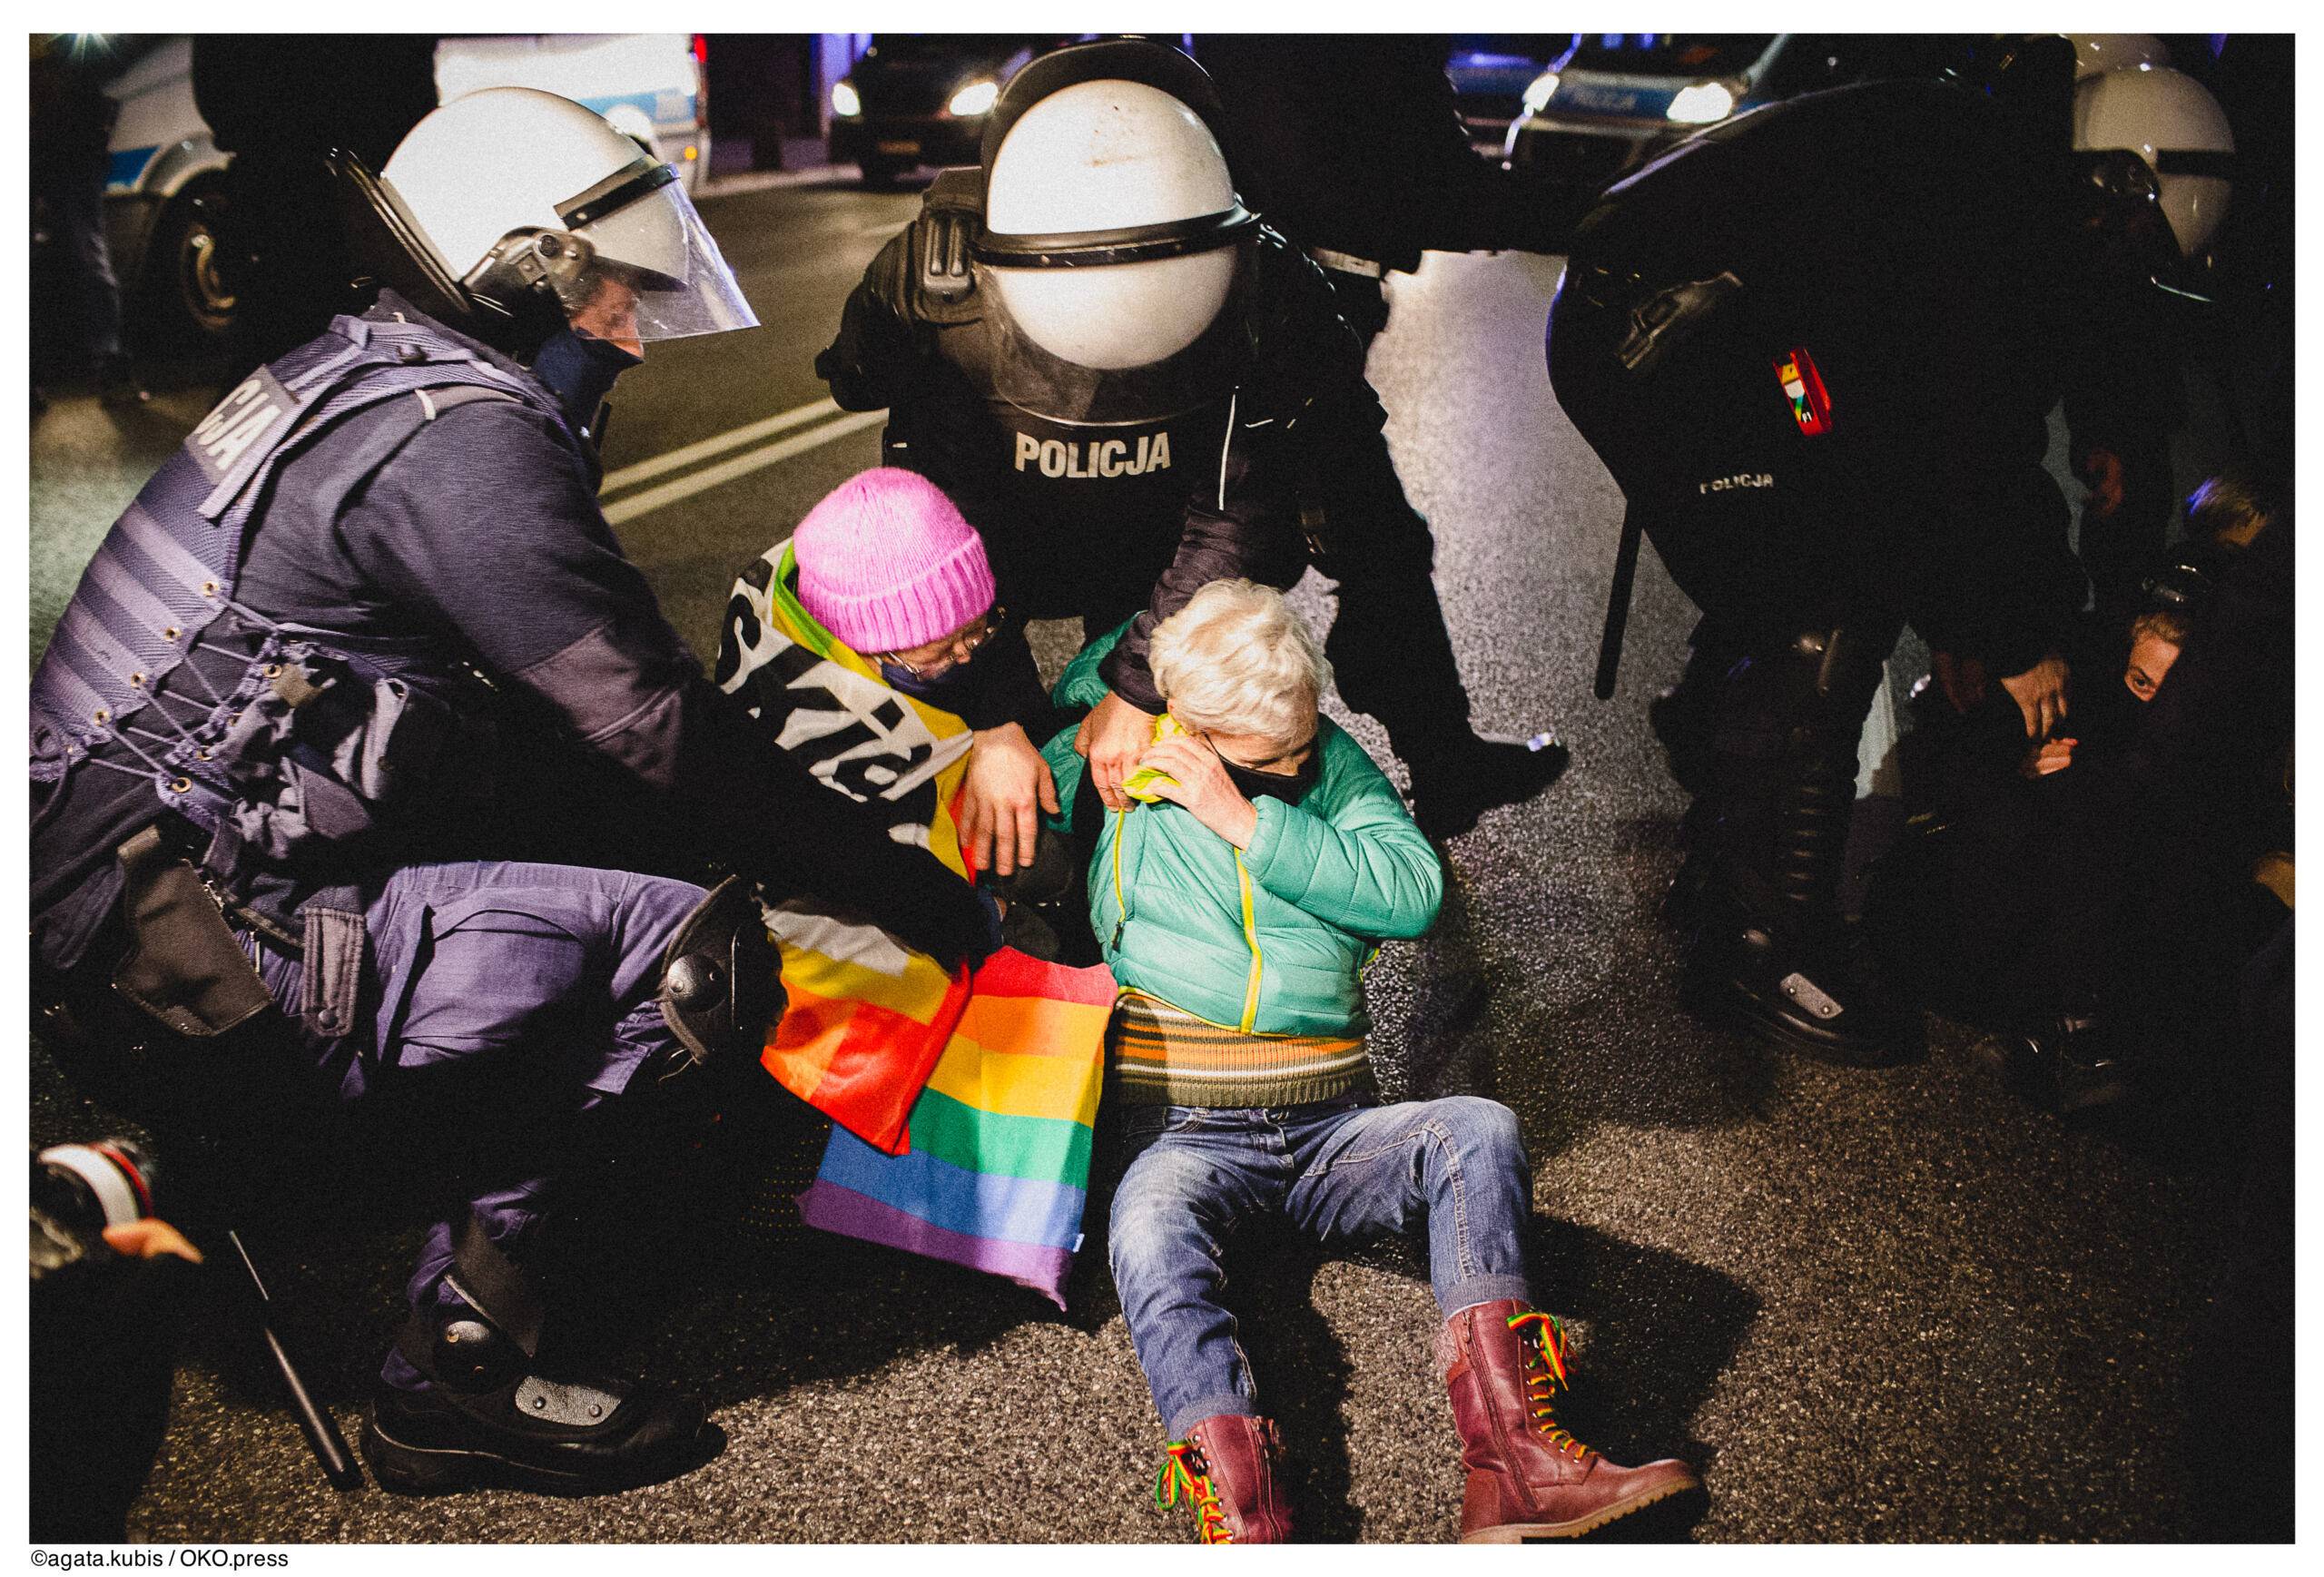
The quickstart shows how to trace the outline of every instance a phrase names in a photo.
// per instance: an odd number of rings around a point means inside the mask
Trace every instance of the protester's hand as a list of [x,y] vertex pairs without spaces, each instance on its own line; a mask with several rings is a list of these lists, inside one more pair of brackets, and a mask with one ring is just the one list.
[[2120,456],[2111,449],[2095,447],[2083,450],[2075,462],[2076,475],[2091,494],[2084,505],[2085,515],[2099,519],[2109,519],[2122,508],[2125,496],[2125,467]]
[[1958,715],[1965,715],[1983,700],[1986,692],[1987,678],[1983,663],[1974,657],[1960,657],[1951,653],[1940,650],[1932,652],[1932,672],[1945,700]]
[[1135,765],[1154,768],[1165,775],[1153,780],[1153,793],[1187,809],[1196,820],[1239,849],[1247,847],[1256,829],[1256,809],[1234,784],[1216,752],[1203,741],[1185,734],[1153,743]]
[[202,1254],[175,1228],[163,1221],[148,1218],[105,1227],[101,1233],[106,1244],[123,1257],[146,1260],[172,1255],[196,1265],[202,1263]]
[[2020,674],[2004,677],[2000,683],[2019,706],[2024,718],[2027,737],[2038,739],[2049,736],[2057,724],[2068,715],[2070,671],[2066,663],[2053,652]]
[[1120,790],[1121,780],[1132,771],[1151,741],[1155,715],[1144,712],[1110,691],[1081,723],[1076,736],[1075,750],[1088,758],[1091,778],[1101,799],[1109,810],[1124,810],[1131,803]]
[[1020,724],[1011,723],[977,732],[962,786],[961,836],[976,867],[1007,877],[1033,861],[1041,811],[1055,814],[1059,809],[1052,772]]
[[2027,761],[2028,774],[2036,777],[2051,774],[2063,770],[2072,764],[2073,753],[2078,742],[2072,738],[2057,738],[2044,741]]

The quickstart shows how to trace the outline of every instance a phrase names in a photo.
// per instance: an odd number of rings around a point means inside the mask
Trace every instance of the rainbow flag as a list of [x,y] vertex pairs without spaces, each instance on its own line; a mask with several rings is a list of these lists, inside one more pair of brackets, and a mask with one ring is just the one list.
[[1104,1035],[1116,989],[1105,966],[1068,970],[1005,948],[979,969],[950,1039],[909,1116],[909,1153],[888,1156],[835,1126],[817,1178],[799,1198],[802,1218],[811,1226],[1006,1276],[1064,1306],[1063,1286],[1081,1240],[1094,1119],[1102,1079]]

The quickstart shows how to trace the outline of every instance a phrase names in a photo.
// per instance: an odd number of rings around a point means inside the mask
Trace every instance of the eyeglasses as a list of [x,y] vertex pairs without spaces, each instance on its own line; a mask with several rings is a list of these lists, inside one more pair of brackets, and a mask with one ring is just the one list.
[[903,651],[872,655],[876,661],[890,663],[902,669],[915,680],[924,682],[936,678],[966,662],[1004,626],[1007,616],[1005,608],[997,604],[971,625],[948,636]]
[[1228,755],[1206,735],[1205,740],[1226,765],[1249,772],[1266,773],[1287,763],[1295,774],[1305,764],[1315,745],[1315,737],[1312,733],[1307,740],[1297,745],[1265,757],[1258,762],[1244,762]]

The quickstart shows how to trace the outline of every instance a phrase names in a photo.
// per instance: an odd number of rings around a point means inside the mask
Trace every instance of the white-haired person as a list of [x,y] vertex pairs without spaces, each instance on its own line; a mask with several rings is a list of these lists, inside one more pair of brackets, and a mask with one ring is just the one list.
[[[1111,1264],[1125,1315],[1168,1438],[1157,1501],[1191,1505],[1204,1543],[1283,1541],[1292,1522],[1275,1475],[1280,1437],[1260,1411],[1233,1315],[1221,1304],[1223,1248],[1239,1225],[1269,1215],[1329,1241],[1427,1226],[1434,1294],[1446,1320],[1436,1345],[1468,1469],[1463,1541],[1574,1534],[1698,1483],[1676,1460],[1624,1469],[1575,1441],[1554,1417],[1568,1357],[1558,1322],[1531,1306],[1521,1238],[1532,1206],[1529,1168],[1515,1116],[1500,1103],[1467,1096],[1382,1106],[1370,1071],[1360,971],[1381,940],[1419,936],[1434,921],[1443,891],[1441,863],[1391,784],[1353,738],[1317,711],[1331,670],[1316,641],[1276,591],[1242,579],[1212,582],[1153,632],[1150,662],[1168,711],[1125,790],[1153,800],[1104,816],[1089,872],[1091,919],[1120,990],[1109,1040],[1125,1158],[1110,1219]],[[1059,681],[1055,698],[1068,706],[1099,689],[1108,638],[1082,652]],[[1094,794],[1077,794],[1085,764],[1062,742],[1047,753],[1063,801],[1081,816],[1101,811]]]

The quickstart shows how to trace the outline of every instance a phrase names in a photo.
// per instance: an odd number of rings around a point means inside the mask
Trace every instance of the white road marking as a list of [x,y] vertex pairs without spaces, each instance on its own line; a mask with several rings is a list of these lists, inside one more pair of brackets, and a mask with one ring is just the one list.
[[837,420],[745,453],[607,505],[604,512],[608,523],[617,526],[684,498],[885,420],[885,409],[851,413]]
[[607,494],[687,466],[709,457],[838,412],[839,408],[827,398],[722,433],[606,474],[601,482],[600,494]]

